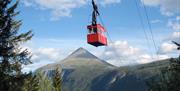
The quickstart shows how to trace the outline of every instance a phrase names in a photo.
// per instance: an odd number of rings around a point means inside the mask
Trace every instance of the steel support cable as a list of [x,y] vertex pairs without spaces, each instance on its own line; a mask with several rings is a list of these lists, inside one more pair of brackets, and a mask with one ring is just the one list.
[[151,35],[151,36],[156,53],[158,59],[159,58],[158,53],[158,49],[155,41],[154,36],[152,29],[152,26],[151,26],[149,17],[147,11],[147,9],[143,2],[142,3],[145,13],[148,25]]
[[[180,43],[180,29],[178,29],[178,32],[179,36],[177,40],[178,43]],[[177,24],[180,25],[180,19],[175,19],[177,20]],[[179,53],[180,55],[180,50]],[[180,1],[179,2],[180,4]]]
[[[99,19],[102,24],[106,30],[107,30],[108,30],[106,26],[105,25],[105,24],[102,19],[101,14],[99,14]],[[106,32],[108,39],[109,43],[113,43],[113,41],[111,37],[110,36],[109,32],[107,31]],[[98,6],[101,6],[99,5],[101,4],[97,3]]]
[[[106,31],[107,36],[110,43],[113,43],[112,38],[110,36],[108,31]],[[99,17],[100,21],[106,30],[107,30],[107,28],[104,23],[100,14]]]
[[140,19],[140,24],[141,22],[142,29],[145,35],[146,40],[148,48],[149,48],[151,56],[153,57],[153,55],[150,44],[150,41],[148,37],[148,33],[146,31],[145,26],[143,22],[143,16],[141,14],[140,9],[138,5],[138,1],[136,0],[135,1],[136,6],[138,14],[138,15]]

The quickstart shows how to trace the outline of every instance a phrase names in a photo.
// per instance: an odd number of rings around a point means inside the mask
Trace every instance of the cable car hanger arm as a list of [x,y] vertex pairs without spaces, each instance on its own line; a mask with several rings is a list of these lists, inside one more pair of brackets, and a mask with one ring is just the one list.
[[97,16],[101,15],[100,14],[98,10],[98,6],[96,5],[94,0],[92,0],[93,9],[92,18],[92,25],[96,25],[97,23]]

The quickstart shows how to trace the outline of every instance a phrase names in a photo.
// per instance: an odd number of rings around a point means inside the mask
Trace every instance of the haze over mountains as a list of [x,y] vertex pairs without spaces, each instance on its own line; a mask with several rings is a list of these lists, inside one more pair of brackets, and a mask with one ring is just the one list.
[[58,67],[60,67],[63,78],[63,91],[148,91],[148,84],[147,84],[150,79],[158,77],[159,74],[161,74],[160,70],[169,66],[170,63],[169,60],[159,61],[147,64],[140,65],[128,67],[121,67],[119,68],[112,65],[100,59],[92,54],[86,50],[82,48],[79,48],[66,58],[63,60],[56,63],[47,65],[38,69],[37,72],[45,72],[47,77],[51,78],[54,74],[54,70]]

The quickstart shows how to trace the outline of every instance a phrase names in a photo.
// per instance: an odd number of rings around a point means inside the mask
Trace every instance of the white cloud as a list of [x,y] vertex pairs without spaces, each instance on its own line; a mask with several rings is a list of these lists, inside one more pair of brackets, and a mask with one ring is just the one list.
[[160,2],[160,0],[141,0],[145,5],[152,6],[158,6]]
[[[176,18],[174,19],[169,19],[168,22],[167,26],[171,28],[173,31],[171,35],[165,38],[165,42],[165,43],[161,45],[163,46],[168,43],[166,43],[166,42],[175,41],[179,43],[180,43],[180,16],[176,16]],[[173,47],[171,46],[169,45],[169,47]]]
[[[101,55],[102,55],[101,58],[102,58],[108,62],[114,65],[119,66],[129,65],[136,64],[148,63],[156,60],[164,59],[166,57],[159,57],[157,58],[153,57],[150,55],[146,53],[142,50],[139,48],[134,47],[129,45],[127,41],[116,41],[116,42],[109,44],[105,50]],[[161,56],[163,55],[158,55]],[[167,56],[166,58],[168,58]]]
[[151,20],[150,23],[155,24],[157,23],[161,23],[162,21],[158,19],[154,20]]
[[139,60],[137,60],[138,63],[143,64],[155,61],[162,60],[170,58],[168,55],[162,54],[161,55],[159,54],[158,53],[157,57],[153,57],[147,54],[143,54],[145,55],[140,55]]
[[101,6],[102,4],[104,6],[112,4],[120,3],[122,1],[120,0],[101,0],[100,4],[101,2]]
[[[56,21],[54,20],[58,20],[62,17],[70,17],[71,15],[71,13],[73,9],[82,7],[86,5],[88,4],[86,3],[90,3],[89,1],[91,0],[22,0],[22,1],[24,4],[26,6],[31,7],[29,6],[35,7],[41,10],[50,10],[51,12],[51,20]],[[108,5],[116,3],[120,3],[120,0],[99,0],[100,4],[103,5]]]
[[180,30],[180,16],[177,16],[176,19],[170,19],[168,22],[168,26],[172,28],[174,30]]
[[22,72],[27,72],[34,71],[39,68],[48,64],[52,63],[54,62],[48,61],[39,61],[41,62],[31,64],[29,65],[24,65],[23,64],[22,69],[23,67]]
[[159,48],[158,53],[163,54],[170,55],[174,55],[178,56],[178,54],[179,54],[177,50],[177,46],[171,42],[174,41],[178,43],[180,43],[180,33],[179,29],[180,31],[180,26],[179,21],[179,19],[180,21],[179,16],[177,16],[176,19],[172,20],[169,20],[168,25],[168,26],[172,28],[173,32],[168,36],[165,36],[165,38],[162,42],[161,46]]
[[170,53],[174,52],[177,48],[177,46],[171,43],[166,43],[166,42],[162,44],[160,48],[159,53],[164,54]]
[[168,41],[175,41],[180,43],[180,32],[178,31],[174,31],[176,32],[173,32],[170,36],[165,39],[166,43]]
[[[54,48],[38,48],[34,49],[36,48],[32,49],[31,47],[31,49],[32,55],[33,53],[31,60],[32,62],[33,63],[25,66],[23,66],[23,72],[27,72],[36,70],[38,68],[50,63],[53,63],[59,61],[63,58],[65,58],[62,56],[64,56],[62,51],[60,49]],[[27,46],[26,48],[28,48]]]
[[174,15],[176,13],[180,13],[180,0],[141,0],[145,5],[155,7],[160,7],[160,10],[163,15],[170,16]]
[[[51,17],[50,19],[54,21],[57,20],[59,20],[60,17],[70,17],[71,15],[71,13],[72,9],[77,8],[84,6],[87,2],[86,0],[22,0],[22,2],[23,2],[25,6],[31,6],[37,8],[41,10],[50,10],[51,12]],[[27,4],[31,4],[32,5],[27,5]]]
[[27,7],[33,6],[33,4],[34,3],[30,2],[30,0],[22,0],[21,2]]
[[60,49],[56,48],[40,48],[32,50],[33,54],[32,59],[33,62],[37,62],[45,60],[48,61],[54,61],[52,62],[58,61],[63,58],[60,57],[62,57],[61,53],[62,53]]
[[171,35],[172,40],[179,41],[180,43],[180,32],[173,32],[172,37]]

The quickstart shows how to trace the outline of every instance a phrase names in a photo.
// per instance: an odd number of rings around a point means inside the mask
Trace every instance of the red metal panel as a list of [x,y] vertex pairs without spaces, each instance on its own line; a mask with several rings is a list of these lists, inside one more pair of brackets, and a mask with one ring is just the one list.
[[88,34],[87,39],[88,37],[88,43],[98,42],[98,34]]
[[97,28],[104,32],[106,32],[106,30],[102,25],[98,24],[97,23]]
[[103,35],[99,35],[99,42],[100,42],[105,45],[107,45],[107,38]]
[[103,45],[107,45],[107,38],[105,36],[98,33],[96,34],[88,34],[87,38],[87,42],[92,44],[95,43],[101,43]]

